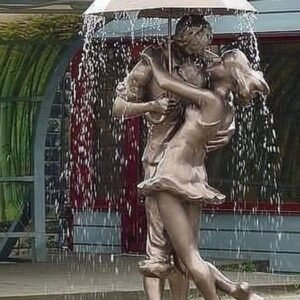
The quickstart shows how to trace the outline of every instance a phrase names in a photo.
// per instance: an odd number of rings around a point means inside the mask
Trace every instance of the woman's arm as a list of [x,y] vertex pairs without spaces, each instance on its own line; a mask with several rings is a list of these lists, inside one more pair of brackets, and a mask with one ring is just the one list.
[[152,72],[155,79],[158,85],[163,89],[182,97],[181,101],[186,101],[189,103],[195,104],[201,106],[206,102],[214,100],[215,96],[213,92],[209,90],[196,87],[192,85],[172,77],[162,66],[159,62],[155,53],[155,49],[146,50],[142,55],[146,61],[148,61],[152,68]]

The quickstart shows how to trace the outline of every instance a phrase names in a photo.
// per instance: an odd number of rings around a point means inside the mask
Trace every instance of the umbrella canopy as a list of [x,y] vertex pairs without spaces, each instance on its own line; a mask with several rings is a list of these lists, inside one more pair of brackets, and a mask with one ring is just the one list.
[[118,12],[130,11],[131,12],[136,11],[139,17],[153,17],[160,18],[169,17],[171,13],[173,18],[178,18],[185,14],[189,13],[204,14],[204,15],[211,14],[216,14],[220,15],[231,14],[239,11],[248,12],[256,12],[256,10],[247,0],[187,0],[183,1],[177,0],[125,0],[95,0],[91,6],[86,10],[85,14],[101,14],[110,16]]
[[[255,8],[245,0],[180,0],[112,0],[95,0],[91,6],[86,10],[84,14],[97,14],[105,16],[112,20],[115,14],[121,12],[136,12],[136,17],[157,18],[168,18],[168,44],[169,72],[172,73],[171,37],[172,27],[172,18],[179,18],[186,14],[217,15],[233,14],[239,12],[256,12]],[[151,117],[150,121],[157,124],[163,122],[166,115],[162,115],[160,119],[156,120]]]

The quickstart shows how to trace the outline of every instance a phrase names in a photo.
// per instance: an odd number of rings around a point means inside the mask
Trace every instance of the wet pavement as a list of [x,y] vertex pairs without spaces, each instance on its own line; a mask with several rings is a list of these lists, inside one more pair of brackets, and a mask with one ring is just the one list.
[[[102,299],[125,300],[129,299],[134,300],[144,299],[142,279],[138,272],[137,265],[141,257],[131,256],[107,256],[63,257],[56,256],[52,258],[50,262],[46,263],[0,263],[0,299],[52,300],[83,300]],[[237,281],[247,281],[254,289],[263,294],[270,295],[265,299],[300,300],[300,275],[282,274],[273,274],[257,272],[248,273],[242,272],[223,272],[231,279]],[[196,290],[193,286],[191,289],[191,299],[198,299]],[[166,299],[169,299],[168,290]],[[222,299],[230,299],[223,296]]]

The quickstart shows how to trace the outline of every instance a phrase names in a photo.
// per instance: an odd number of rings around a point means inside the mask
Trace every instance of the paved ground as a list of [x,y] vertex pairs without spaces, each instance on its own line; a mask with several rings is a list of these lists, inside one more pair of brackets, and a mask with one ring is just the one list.
[[272,300],[299,300],[300,298],[300,294],[291,294],[287,295],[276,295],[267,297],[264,299],[269,300],[269,299]]
[[[64,257],[57,257],[50,262],[41,264],[27,263],[0,263],[0,299],[53,300],[91,300],[95,299],[126,300],[135,300],[144,299],[142,283],[142,279],[137,270],[137,263],[140,258],[127,256],[88,256],[84,257],[73,257],[69,259]],[[265,299],[300,300],[300,294],[296,295],[300,284],[300,275],[269,274],[263,273],[251,273],[225,272],[227,276],[234,280],[241,281],[247,281],[256,289],[261,293],[268,295],[275,295],[266,297]],[[192,288],[192,294],[196,295],[196,291]],[[196,296],[191,296],[191,299],[197,299]],[[291,292],[294,294],[287,294]]]
[[[299,300],[300,298],[300,294],[296,293],[291,293],[285,294],[279,293],[281,294],[270,295],[262,294],[260,295],[264,296],[264,300]],[[232,298],[222,297],[222,300],[225,300],[230,299]],[[200,299],[202,300],[201,298],[197,298],[200,300]]]

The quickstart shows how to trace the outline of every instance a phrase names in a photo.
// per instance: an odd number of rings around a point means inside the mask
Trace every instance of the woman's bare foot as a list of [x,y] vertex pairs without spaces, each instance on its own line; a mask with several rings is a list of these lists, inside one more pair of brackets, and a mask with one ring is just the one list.
[[258,295],[251,290],[248,283],[244,282],[238,285],[237,286],[236,290],[234,290],[231,294],[232,297],[239,300],[264,300],[264,298]]

